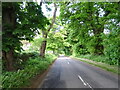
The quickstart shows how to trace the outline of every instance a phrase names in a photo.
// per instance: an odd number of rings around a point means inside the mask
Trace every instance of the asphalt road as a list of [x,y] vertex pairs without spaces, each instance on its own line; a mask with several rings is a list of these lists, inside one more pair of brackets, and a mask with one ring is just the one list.
[[59,57],[54,63],[47,74],[42,84],[42,85],[39,86],[39,88],[91,88],[89,89],[94,90],[94,88],[118,88],[118,76],[111,73],[103,70],[99,68],[83,62],[76,60],[72,60],[71,58],[67,57]]

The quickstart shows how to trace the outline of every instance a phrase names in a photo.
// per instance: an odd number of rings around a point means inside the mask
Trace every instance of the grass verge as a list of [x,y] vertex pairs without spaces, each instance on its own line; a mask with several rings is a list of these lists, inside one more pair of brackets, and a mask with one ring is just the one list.
[[114,65],[110,65],[105,63],[95,61],[88,59],[78,57],[70,56],[71,57],[76,59],[87,63],[101,68],[107,71],[120,75],[120,72],[118,70],[118,66]]

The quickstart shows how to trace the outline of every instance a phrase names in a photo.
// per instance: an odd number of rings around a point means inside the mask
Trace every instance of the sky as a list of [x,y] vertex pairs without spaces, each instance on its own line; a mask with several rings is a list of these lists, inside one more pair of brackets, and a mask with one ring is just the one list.
[[[47,4],[43,4],[42,6],[42,10],[45,16],[48,17],[52,17],[54,12],[54,8],[55,9],[53,4],[51,4],[47,7],[51,8],[51,11],[49,11],[47,10],[45,5]],[[59,16],[60,12],[60,8],[57,8],[56,16]]]
[[[48,4],[42,4],[42,10],[43,14],[47,17],[52,17],[54,12],[54,8],[55,9],[53,4],[47,5]],[[56,16],[59,16],[60,14],[60,8],[58,7],[57,9]],[[49,11],[46,9],[46,5],[50,8],[51,8],[51,11]],[[36,2],[37,1],[39,5],[41,0],[32,0]]]

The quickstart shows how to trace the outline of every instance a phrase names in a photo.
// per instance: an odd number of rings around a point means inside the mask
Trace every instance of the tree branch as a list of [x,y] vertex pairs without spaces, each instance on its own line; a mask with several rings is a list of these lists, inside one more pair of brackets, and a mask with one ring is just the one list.
[[42,5],[42,1],[44,0],[41,0],[40,5],[41,7]]
[[55,11],[54,9],[54,12],[52,22],[50,25],[49,29],[48,27],[48,32],[49,32],[51,28],[52,28],[56,18],[57,6],[54,2]]

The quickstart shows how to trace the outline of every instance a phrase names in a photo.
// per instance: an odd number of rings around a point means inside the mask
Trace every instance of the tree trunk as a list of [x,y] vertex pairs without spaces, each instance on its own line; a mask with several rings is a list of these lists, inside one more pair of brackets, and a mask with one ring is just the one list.
[[95,39],[96,43],[95,41],[96,44],[94,48],[95,49],[94,52],[95,55],[102,55],[104,50],[104,46],[102,45],[103,39],[102,41],[101,34],[103,33],[104,29],[104,24],[100,24],[99,19],[98,21],[99,17],[99,14],[97,10],[96,14],[97,14],[96,18],[97,22],[96,20],[97,24],[98,25],[102,27],[96,27],[96,29],[93,29],[93,32],[95,36],[96,41]]
[[53,50],[53,54],[56,54],[54,48]]
[[43,41],[40,49],[40,56],[43,57],[45,56],[45,52],[46,46],[47,41]]
[[5,60],[5,66],[7,71],[14,71],[15,69],[13,65],[13,63],[14,51],[12,49],[7,52],[3,52],[3,60]]
[[101,37],[101,33],[103,33],[104,28],[100,28],[100,29],[93,30],[93,32],[95,36],[95,43],[96,43],[94,47],[94,54],[97,55],[102,55],[104,50],[104,46],[102,44],[103,41]]
[[[5,34],[3,34],[8,37],[8,38],[13,37],[12,32],[9,32],[8,29],[9,27],[9,30],[14,30],[15,29],[16,21],[16,17],[14,3],[13,2],[9,2],[8,4],[7,2],[8,6],[7,7],[3,7],[2,10],[2,17],[3,15],[2,22],[3,26],[2,27],[3,32],[5,32]],[[4,61],[5,59],[5,66],[7,70],[7,71],[11,71],[15,70],[13,65],[14,53],[14,47],[10,45],[8,46],[10,47],[6,47],[10,49],[8,51],[2,50],[3,58]],[[6,25],[11,25],[8,27],[4,26]],[[5,40],[3,39],[4,37],[4,35],[3,37],[2,39]]]
[[[52,28],[55,21],[56,16],[57,8],[56,4],[54,3],[55,10],[54,11],[52,22],[49,27],[46,31],[42,31],[43,36],[44,40],[42,42],[40,49],[40,56],[43,57],[45,56],[45,52],[47,43],[47,37],[50,30]],[[42,4],[43,3],[39,4],[42,5]]]
[[43,35],[44,39],[42,42],[40,49],[40,56],[43,57],[45,56],[45,52],[47,40],[46,41],[47,37],[47,33],[46,32],[45,34],[43,30]]
[[6,53],[7,60],[8,64],[8,68],[7,69],[8,71],[12,71],[15,70],[13,64],[13,58],[14,60],[13,56],[14,58],[14,53],[13,52],[15,51],[11,50],[10,51]]
[[102,44],[102,39],[99,37],[97,37],[96,40],[95,44],[96,42],[96,44],[94,48],[95,49],[94,52],[95,55],[103,55],[104,47]]
[[45,51],[47,42],[46,38],[47,40],[47,32],[46,31],[42,31],[42,35],[44,36],[42,36],[44,39],[42,42],[40,49],[40,56],[43,57],[45,56]]
[[[103,54],[104,46],[102,45],[102,41],[103,41],[101,37],[102,32],[103,34],[104,28],[104,24],[101,24],[99,20],[99,13],[97,10],[96,15],[97,15],[95,19],[96,19],[96,23],[98,24],[92,23],[91,22],[91,26],[94,34],[95,40],[94,44],[95,42],[94,50],[94,54],[97,55],[102,55]],[[89,5],[90,13],[89,11],[90,18],[87,19],[90,21],[94,21],[95,23],[94,19],[93,15],[92,17],[93,11],[92,12],[90,7],[92,6],[93,8],[93,4],[92,3],[90,4]],[[98,25],[102,26],[100,27],[95,27]]]

